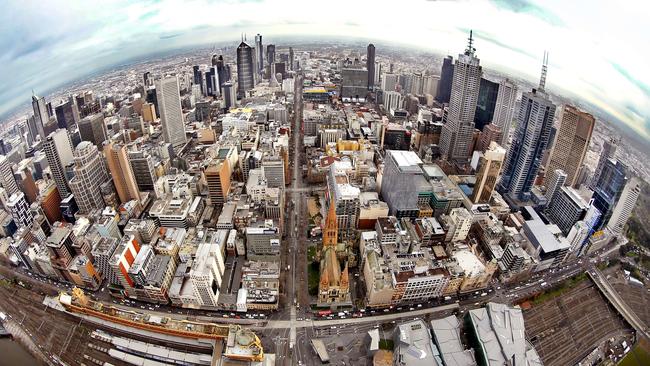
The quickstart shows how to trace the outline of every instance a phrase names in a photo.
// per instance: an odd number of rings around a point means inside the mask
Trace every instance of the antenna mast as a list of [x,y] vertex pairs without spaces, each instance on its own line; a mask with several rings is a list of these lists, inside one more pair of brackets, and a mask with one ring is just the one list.
[[546,78],[547,74],[548,60],[548,51],[545,51],[544,53],[542,69],[539,86],[538,88],[540,91],[544,91],[545,89]]
[[473,55],[475,50],[475,49],[473,46],[473,32],[474,31],[470,30],[470,34],[468,40],[468,46],[464,53],[467,55]]

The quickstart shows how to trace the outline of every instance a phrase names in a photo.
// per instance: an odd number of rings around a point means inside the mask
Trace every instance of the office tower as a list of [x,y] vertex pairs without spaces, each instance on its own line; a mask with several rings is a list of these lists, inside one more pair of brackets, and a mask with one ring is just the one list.
[[151,86],[153,86],[153,77],[152,77],[150,72],[148,71],[143,73],[143,84],[145,88],[147,88]]
[[597,183],[596,183],[593,196],[594,202],[594,206],[601,212],[601,216],[595,226],[596,229],[600,229],[609,221],[613,214],[614,209],[627,183],[627,167],[619,161],[612,159],[608,159],[603,167],[602,172]]
[[104,122],[104,117],[102,113],[97,113],[89,115],[84,118],[78,123],[78,127],[81,138],[84,141],[88,141],[94,144],[97,148],[101,148],[103,144],[108,138],[108,134],[106,126]]
[[641,180],[636,177],[632,177],[626,184],[614,208],[607,224],[607,229],[614,234],[622,234],[625,226],[632,213],[638,199],[641,193]]
[[438,89],[436,95],[436,101],[443,104],[450,102],[454,71],[453,56],[448,56],[443,59],[443,64],[441,69],[440,80],[438,85]]
[[470,31],[468,46],[464,53],[459,55],[454,67],[452,87],[449,107],[442,133],[440,143],[441,154],[448,160],[467,160],[471,153],[470,148],[474,126],[474,120],[482,73],[480,61],[475,55],[475,50],[473,46],[472,32]]
[[589,206],[574,188],[566,186],[562,186],[555,194],[552,201],[548,207],[547,211],[547,215],[551,222],[557,225],[565,236],[567,235],[575,223],[583,219]]
[[143,121],[146,122],[151,123],[155,121],[156,117],[155,105],[152,103],[145,102],[147,103],[143,103],[142,108],[142,113]]
[[[38,188],[35,181],[32,173],[32,169],[26,164],[22,164],[18,165],[18,166],[13,175],[19,190],[25,194],[28,203],[33,203],[37,201],[38,195]],[[0,169],[2,166],[2,162],[0,162]],[[3,159],[0,157],[0,161]]]
[[610,159],[614,159],[617,147],[617,145],[620,141],[615,138],[611,138],[607,141],[604,141],[603,146],[597,166],[592,179],[590,183],[590,189],[594,190],[606,163]]
[[404,98],[401,93],[394,91],[387,91],[383,93],[383,104],[385,109],[389,114],[391,110],[397,110],[403,108],[404,102]]
[[367,56],[366,65],[368,80],[367,86],[369,90],[373,89],[375,84],[375,47],[372,43],[367,46]]
[[368,80],[368,70],[361,68],[344,68],[341,73],[341,98],[345,101],[361,101],[365,100],[368,90],[367,84]]
[[146,150],[138,150],[134,151],[129,151],[128,154],[129,159],[139,191],[153,191],[156,178],[154,161],[152,156]]
[[399,75],[398,79],[398,83],[401,87],[400,91],[404,93],[410,93],[412,82],[413,74],[407,73],[408,74],[403,74]]
[[70,180],[69,185],[81,213],[87,214],[99,209],[103,209],[105,205],[100,189],[101,184],[105,182],[109,179],[104,162],[97,147],[88,141],[84,141],[77,146],[74,152],[74,168],[73,166],[74,177]]
[[472,202],[476,204],[483,203],[489,203],[493,191],[496,185],[506,153],[506,150],[500,146],[497,142],[492,141],[487,149],[480,158],[478,171],[476,175],[476,183],[475,183],[471,198]]
[[280,157],[281,156],[270,156],[263,159],[261,167],[262,167],[262,172],[267,182],[267,186],[273,188],[281,188],[285,186],[285,180],[284,163]]
[[58,125],[59,128],[68,129],[72,129],[79,121],[79,113],[76,109],[76,105],[74,103],[72,97],[70,99],[55,107],[55,113]]
[[502,134],[502,139],[500,143],[504,148],[508,146],[510,130],[514,116],[514,112],[517,94],[517,87],[513,82],[508,79],[504,79],[499,84],[497,97],[493,116],[492,123],[501,128]]
[[28,203],[23,192],[18,191],[10,195],[6,205],[8,210],[13,218],[18,227],[27,227],[31,225],[34,219]]
[[208,197],[213,205],[221,205],[225,202],[230,190],[231,182],[230,180],[232,172],[228,159],[223,160],[218,159],[210,161],[204,171],[204,174],[208,188]]
[[134,282],[130,277],[128,273],[140,250],[140,245],[134,237],[125,235],[117,246],[113,252],[112,256],[109,260],[108,264],[114,276],[112,276],[111,280],[118,280],[115,282],[111,282],[111,284],[123,287],[124,295],[128,296],[132,295]]
[[508,151],[508,157],[504,166],[502,178],[499,185],[499,192],[504,193],[512,199],[527,200],[534,181],[538,173],[544,151],[547,146],[556,108],[544,90],[548,60],[545,54],[539,87],[523,94],[517,118],[517,129],[514,135],[512,143]]
[[499,84],[481,77],[474,121],[476,129],[481,130],[487,125],[493,121],[496,103],[498,95]]
[[268,65],[271,65],[275,63],[275,45],[271,44],[270,43],[267,47],[267,59]]
[[63,129],[58,129],[47,137],[43,144],[43,150],[45,153],[53,178],[57,186],[58,192],[62,200],[70,194],[70,192],[67,181],[65,177],[65,172],[64,168],[73,161],[73,154],[71,142],[67,131]]
[[175,149],[185,144],[186,140],[183,115],[181,106],[180,97],[179,82],[177,76],[172,76],[156,81],[156,93],[162,126],[163,134],[165,142],[171,143]]
[[423,174],[421,166],[422,162],[415,152],[411,151],[392,150],[388,150],[386,154],[381,186],[381,195],[384,201],[388,204],[391,215],[399,217],[408,216],[418,212],[418,195],[423,178]]
[[255,49],[257,61],[258,66],[257,67],[259,72],[261,73],[264,69],[265,64],[264,63],[264,50],[262,40],[262,35],[258,34],[255,37]]
[[10,196],[15,193],[19,192],[19,190],[14,174],[12,167],[12,163],[3,155],[0,155],[0,183],[5,190],[7,195]]
[[552,148],[548,165],[547,170],[552,171],[556,169],[563,169],[567,175],[566,185],[572,186],[576,186],[577,179],[587,151],[595,124],[595,119],[591,114],[581,111],[575,107],[570,105],[565,105],[562,109],[560,116],[560,126],[558,131],[556,140]]
[[476,151],[484,151],[488,149],[490,145],[493,141],[498,143],[499,145],[502,140],[502,132],[501,128],[494,124],[489,124],[484,127],[482,131],[478,142],[475,148]]
[[236,106],[237,97],[236,92],[238,88],[235,82],[235,86],[231,81],[222,84],[222,91],[225,105],[225,109],[228,110],[231,108]]
[[440,80],[440,76],[431,75],[427,75],[423,77],[422,92],[424,95],[428,94],[434,97],[435,98]]
[[211,67],[207,73],[205,73],[206,85],[206,95],[211,96],[218,97],[220,94],[220,82],[218,78],[218,73],[216,67]]
[[293,70],[294,68],[294,52],[292,47],[289,47],[289,70]]
[[546,194],[545,192],[546,203],[547,207],[551,203],[555,194],[559,191],[560,187],[564,186],[566,181],[567,175],[562,169],[557,169],[553,171],[548,175],[548,183],[546,186]]
[[128,158],[126,147],[119,143],[109,142],[104,147],[104,152],[108,168],[113,179],[115,189],[122,203],[125,203],[131,200],[139,200],[140,198],[138,188],[132,168]]
[[201,86],[201,90],[203,91],[202,82],[202,72],[199,65],[194,65],[193,68],[193,84],[195,85],[199,85]]
[[246,96],[246,92],[254,87],[254,78],[253,51],[251,47],[244,42],[241,42],[237,49],[237,64],[238,98],[243,98]]
[[[34,114],[34,123],[36,130],[35,132],[40,136],[41,140],[45,139],[46,135],[44,131],[44,127],[49,121],[49,117],[46,106],[45,101],[43,97],[39,97],[35,95],[32,95],[32,106]],[[35,139],[36,134],[32,137]]]
[[224,62],[223,57],[222,55],[219,55],[216,62],[216,66],[218,77],[219,83],[220,93],[223,93],[223,84],[229,81],[230,77],[229,72]]
[[381,81],[381,89],[385,92],[391,91],[395,91],[396,86],[398,83],[399,76],[395,74],[389,73],[385,73]]

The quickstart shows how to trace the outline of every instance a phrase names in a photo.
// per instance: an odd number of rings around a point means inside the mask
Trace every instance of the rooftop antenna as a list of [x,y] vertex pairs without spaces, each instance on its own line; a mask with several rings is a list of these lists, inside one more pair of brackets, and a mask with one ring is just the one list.
[[542,70],[538,89],[541,91],[544,91],[545,87],[547,73],[548,59],[548,51],[544,51]]
[[473,46],[473,32],[474,31],[470,30],[470,34],[468,40],[468,46],[464,53],[467,55],[473,55],[475,50],[476,50]]

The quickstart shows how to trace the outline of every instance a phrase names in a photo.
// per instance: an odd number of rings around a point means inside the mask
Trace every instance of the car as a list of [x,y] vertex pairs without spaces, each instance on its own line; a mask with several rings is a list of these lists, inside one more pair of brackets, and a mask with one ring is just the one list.
[[420,308],[422,307],[422,304],[417,304],[417,307]]

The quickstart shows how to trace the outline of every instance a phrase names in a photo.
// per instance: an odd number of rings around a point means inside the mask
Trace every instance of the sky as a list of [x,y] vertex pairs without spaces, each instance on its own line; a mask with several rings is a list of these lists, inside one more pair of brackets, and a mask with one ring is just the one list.
[[187,47],[237,40],[246,32],[251,40],[257,32],[267,38],[293,36],[363,37],[373,40],[380,55],[382,42],[397,43],[455,56],[465,49],[468,29],[474,30],[476,52],[483,66],[538,81],[542,56],[545,50],[550,52],[547,90],[571,97],[578,97],[602,109],[646,140],[650,141],[650,37],[650,2],[646,0],[629,0],[622,2],[595,0],[401,0],[334,0],[322,1],[302,0],[147,0],[143,1],[105,0],[95,2],[71,0],[0,0],[0,117],[29,101],[32,92],[46,91],[102,69],[152,54]]

